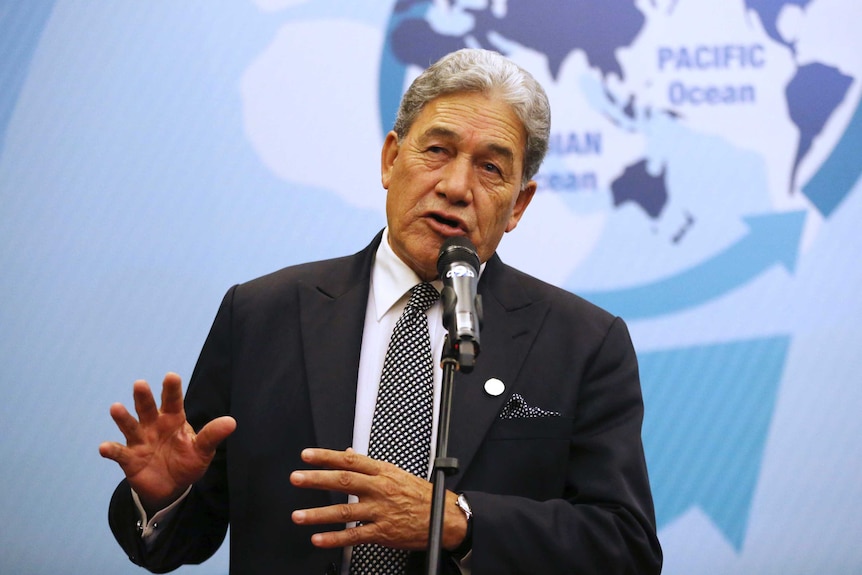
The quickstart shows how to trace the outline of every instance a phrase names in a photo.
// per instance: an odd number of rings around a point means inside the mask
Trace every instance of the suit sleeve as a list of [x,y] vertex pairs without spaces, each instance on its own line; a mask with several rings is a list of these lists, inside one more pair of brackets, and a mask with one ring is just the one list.
[[[184,564],[199,564],[214,554],[224,540],[228,524],[228,502],[226,462],[229,439],[217,449],[215,457],[203,478],[194,484],[175,515],[150,548],[145,545],[137,527],[138,515],[128,483],[124,479],[114,492],[109,509],[109,523],[115,538],[133,562],[155,573],[164,573],[175,569]],[[188,387],[185,403],[188,421],[197,430],[216,417],[229,413],[230,341],[231,309],[235,287],[225,296],[203,348]]]
[[656,535],[654,513],[641,439],[643,407],[636,356],[625,324],[618,318],[612,322],[596,352],[586,364],[582,374],[568,374],[578,388],[563,492],[560,497],[543,500],[465,490],[474,514],[472,573],[516,574],[523,573],[598,575],[614,574],[649,575],[661,571],[662,555]]

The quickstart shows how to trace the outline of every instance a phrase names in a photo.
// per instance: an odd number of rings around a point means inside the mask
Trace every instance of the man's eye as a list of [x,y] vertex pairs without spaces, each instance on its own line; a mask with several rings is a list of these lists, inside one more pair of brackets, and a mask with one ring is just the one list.
[[428,152],[434,154],[441,154],[445,152],[445,148],[444,148],[440,146],[429,146],[428,148]]
[[483,167],[484,170],[489,173],[500,175],[502,174],[502,171],[494,164],[490,163],[486,163]]

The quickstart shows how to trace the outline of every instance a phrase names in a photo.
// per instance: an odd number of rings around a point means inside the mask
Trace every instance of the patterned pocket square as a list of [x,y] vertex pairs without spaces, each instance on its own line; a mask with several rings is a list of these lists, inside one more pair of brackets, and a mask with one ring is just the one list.
[[519,393],[514,393],[500,413],[500,419],[538,418],[549,417],[560,417],[561,413],[547,410],[528,405],[523,397]]

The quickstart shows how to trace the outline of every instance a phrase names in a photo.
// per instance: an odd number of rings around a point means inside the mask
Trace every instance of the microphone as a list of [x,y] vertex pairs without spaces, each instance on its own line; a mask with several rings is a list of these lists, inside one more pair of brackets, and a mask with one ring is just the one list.
[[458,354],[460,371],[471,373],[480,350],[480,330],[482,318],[481,296],[477,295],[477,287],[480,264],[476,249],[468,238],[460,236],[448,238],[441,247],[437,263],[437,270],[444,286],[441,295],[443,307],[443,323],[449,334],[449,343]]

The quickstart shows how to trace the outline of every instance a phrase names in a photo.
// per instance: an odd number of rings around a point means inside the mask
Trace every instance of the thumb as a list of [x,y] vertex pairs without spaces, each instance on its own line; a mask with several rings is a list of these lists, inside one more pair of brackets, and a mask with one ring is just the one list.
[[219,444],[231,434],[233,433],[237,425],[236,420],[230,416],[222,416],[211,421],[204,426],[197,435],[195,439],[195,444],[198,451],[205,455],[210,456],[214,453]]

